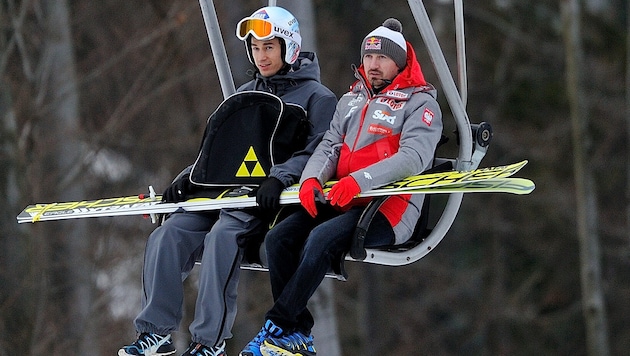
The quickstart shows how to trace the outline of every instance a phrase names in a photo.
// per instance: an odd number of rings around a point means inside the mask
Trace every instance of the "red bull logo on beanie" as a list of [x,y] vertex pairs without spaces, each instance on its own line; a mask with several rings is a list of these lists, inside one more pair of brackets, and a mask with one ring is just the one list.
[[366,40],[365,49],[366,50],[381,50],[381,39],[380,39],[376,37],[371,37]]

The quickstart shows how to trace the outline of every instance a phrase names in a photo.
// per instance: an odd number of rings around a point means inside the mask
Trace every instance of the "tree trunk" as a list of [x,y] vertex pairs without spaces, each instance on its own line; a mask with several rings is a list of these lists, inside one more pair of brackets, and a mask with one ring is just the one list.
[[337,324],[334,291],[334,286],[335,280],[326,277],[318,289],[310,300],[310,307],[316,321],[312,332],[315,338],[315,344],[318,354],[324,355],[337,356],[342,355]]
[[[65,201],[83,199],[84,190],[79,173],[81,164],[79,158],[83,151],[77,128],[80,128],[79,99],[71,33],[70,11],[66,0],[42,2],[45,27],[44,49],[42,53],[40,75],[37,85],[42,98],[40,136],[39,150],[43,158],[41,172],[54,179],[43,187],[53,188],[51,192],[43,191],[45,196],[54,195],[55,200]],[[55,319],[49,321],[57,326],[57,338],[66,341],[59,345],[49,345],[64,353],[90,354],[93,350],[93,339],[90,335],[90,323],[94,322],[93,318],[89,318],[92,291],[91,264],[87,258],[88,247],[93,243],[87,231],[87,220],[80,220],[51,231],[47,237],[54,244],[49,252],[52,294],[53,299],[59,303],[58,315],[50,315]],[[50,343],[59,343],[53,339]]]
[[601,278],[601,270],[599,238],[597,230],[597,215],[596,196],[592,174],[588,160],[588,155],[592,139],[587,129],[588,123],[588,115],[587,98],[583,91],[584,53],[581,45],[580,4],[579,0],[563,0],[561,4],[564,37],[566,52],[567,73],[566,77],[571,116],[574,162],[574,174],[576,195],[577,230],[580,250],[582,305],[586,328],[587,343],[586,347],[589,355],[605,356],[610,354],[608,342],[607,321],[604,296]]
[[[341,351],[335,310],[334,285],[334,281],[329,279],[325,279],[316,291],[309,304],[316,322],[313,330],[313,334],[316,338],[316,347],[319,354],[324,355],[337,356],[341,355]],[[314,9],[312,0],[306,1],[288,1],[276,5],[285,7],[289,11],[298,19],[300,26],[300,31],[302,38],[302,50],[317,52],[317,44]]]
[[5,311],[0,313],[0,355],[8,355],[10,350],[21,354],[27,350],[16,350],[10,348],[11,340],[22,340],[25,347],[29,336],[24,332],[31,325],[27,322],[31,304],[33,299],[21,297],[20,290],[29,289],[24,277],[29,275],[27,251],[23,242],[28,238],[20,233],[14,218],[14,212],[18,210],[18,185],[17,181],[18,173],[18,151],[16,119],[12,106],[12,99],[7,85],[0,78],[0,149],[2,153],[0,160],[0,164],[3,168],[0,174],[0,195],[5,198],[4,204],[0,204],[0,224],[3,235],[0,239],[0,297],[0,303]]
[[[630,142],[630,4],[628,2],[626,10],[626,21],[627,25],[626,40],[626,81],[625,85],[626,103],[626,127],[627,131],[626,134],[628,142]],[[627,155],[628,162],[627,167],[626,198],[626,226],[628,238],[630,239],[630,151]]]
[[384,289],[387,284],[386,279],[386,267],[365,263],[361,270],[362,274],[360,283],[359,298],[360,302],[359,323],[358,327],[361,331],[361,335],[363,343],[361,355],[370,356],[388,355],[387,345],[388,341],[386,337],[389,333],[385,333],[382,326],[385,323],[384,318],[395,318],[395,316],[383,315],[386,309],[385,293]]

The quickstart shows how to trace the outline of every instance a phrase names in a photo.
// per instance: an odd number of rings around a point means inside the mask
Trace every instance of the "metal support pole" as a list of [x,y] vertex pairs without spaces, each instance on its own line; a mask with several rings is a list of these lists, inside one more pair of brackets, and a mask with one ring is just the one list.
[[466,56],[465,43],[464,20],[463,0],[454,0],[455,19],[456,35],[458,73],[460,97],[465,108],[467,102],[467,79]]
[[459,93],[449,69],[425,8],[421,0],[408,0],[409,4],[430,56],[450,107],[455,118],[460,139],[460,146],[456,169],[462,171],[470,170],[472,150],[472,133],[469,120]]
[[236,91],[226,51],[221,33],[215,8],[212,0],[199,0],[200,5],[213,56],[217,70],[219,79],[223,94],[224,99],[231,95]]

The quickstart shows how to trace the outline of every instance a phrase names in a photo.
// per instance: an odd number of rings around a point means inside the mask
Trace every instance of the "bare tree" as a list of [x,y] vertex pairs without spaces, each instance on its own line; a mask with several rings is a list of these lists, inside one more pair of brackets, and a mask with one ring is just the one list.
[[591,168],[588,156],[593,140],[588,131],[588,108],[586,96],[583,90],[585,86],[583,77],[584,69],[583,58],[584,54],[581,42],[581,4],[579,0],[562,0],[561,5],[567,67],[566,78],[572,125],[574,178],[575,182],[576,196],[577,228],[580,251],[582,302],[583,313],[586,325],[587,349],[589,355],[609,355],[608,331],[604,292],[602,287],[600,245],[597,224],[598,209],[596,203],[596,195]]
[[[8,208],[13,207],[19,198],[18,189],[29,185],[29,194],[58,199],[75,199],[83,196],[83,186],[76,179],[80,171],[75,168],[83,148],[77,133],[79,125],[79,103],[68,5],[66,1],[38,3],[10,1],[2,4],[3,16],[12,26],[12,36],[3,39],[0,63],[0,72],[3,76],[0,111],[7,164],[3,172]],[[4,333],[8,347],[0,342],[0,348],[23,354],[89,353],[92,349],[89,317],[92,297],[90,266],[85,257],[88,244],[85,221],[74,225],[71,229],[61,226],[53,230],[17,228],[14,221],[1,231],[11,234],[4,247],[11,251],[6,270],[14,273],[2,287],[8,292],[5,307],[14,311],[9,314],[10,332]],[[32,115],[29,120],[21,120],[16,117],[26,110]],[[15,88],[19,102],[6,90]],[[30,244],[16,242],[20,236]]]
[[[17,210],[23,197],[21,187],[26,185],[23,175],[23,166],[20,162],[20,134],[11,82],[7,75],[12,71],[20,72],[20,68],[12,65],[10,58],[17,53],[23,42],[23,34],[24,12],[21,7],[10,4],[0,3],[0,22],[12,23],[13,27],[12,36],[0,36],[0,108],[0,145],[2,153],[2,171],[0,175],[0,195],[6,198],[0,206],[0,223],[2,234],[0,241],[0,309],[0,355],[7,355],[11,352],[28,353],[31,334],[28,330],[32,329],[33,304],[38,300],[34,296],[37,286],[29,281],[34,269],[26,260],[36,248],[30,248],[33,239],[26,229],[20,229],[13,219],[13,212]],[[23,64],[21,70],[30,73],[29,64]]]
[[[41,100],[40,140],[42,144],[39,148],[45,160],[41,161],[44,166],[43,171],[57,178],[53,189],[59,199],[68,200],[78,200],[84,196],[83,182],[79,178],[80,158],[84,148],[78,134],[80,125],[78,85],[74,57],[74,48],[71,36],[71,26],[70,13],[67,1],[42,2],[42,8],[44,31],[44,45],[39,64],[37,85]],[[92,287],[91,264],[87,258],[87,252],[91,244],[87,237],[87,221],[80,221],[68,228],[62,228],[56,231],[50,251],[51,265],[51,278],[59,283],[60,288],[54,288],[53,299],[58,300],[60,307],[57,317],[59,327],[55,332],[59,338],[69,340],[68,345],[58,346],[68,352],[89,353],[91,349],[90,340],[90,312]],[[65,138],[61,140],[50,141],[47,137]]]
[[[317,340],[317,349],[319,353],[323,355],[338,356],[342,354],[340,345],[339,334],[337,331],[337,321],[335,309],[334,284],[334,280],[325,278],[309,303],[312,309],[316,322],[313,330],[313,334]],[[288,1],[279,3],[276,5],[285,7],[297,17],[300,23],[300,30],[303,40],[302,46],[305,51],[317,52],[317,32],[315,26],[315,20],[314,8],[312,0],[306,1]]]
[[[6,156],[2,161],[2,172],[0,172],[0,195],[6,198],[6,204],[0,204],[0,224],[3,228],[4,237],[0,239],[0,283],[3,287],[0,293],[0,309],[10,309],[15,320],[24,315],[28,309],[27,302],[20,302],[19,291],[25,289],[19,278],[8,271],[23,271],[24,275],[28,274],[23,263],[24,258],[20,248],[20,239],[25,238],[20,233],[12,218],[12,212],[17,210],[18,198],[17,180],[19,176],[19,170],[17,158],[18,147],[15,114],[12,108],[12,100],[7,84],[0,80],[0,148]],[[12,321],[2,318],[4,322],[0,322],[0,355],[8,355],[10,348],[10,339],[23,337],[19,331],[12,328],[14,325]]]
[[[626,38],[626,81],[625,85],[626,97],[626,127],[628,139],[630,139],[630,11],[627,11],[626,14],[627,29]],[[626,220],[626,228],[628,232],[628,236],[630,239],[630,169],[627,173],[626,200],[627,207]],[[630,167],[630,154],[627,154],[628,163],[628,167]]]

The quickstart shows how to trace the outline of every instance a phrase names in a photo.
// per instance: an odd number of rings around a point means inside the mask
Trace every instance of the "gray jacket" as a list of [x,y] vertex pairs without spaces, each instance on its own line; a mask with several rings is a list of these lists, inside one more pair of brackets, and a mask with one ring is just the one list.
[[[349,175],[353,177],[363,192],[421,172],[431,167],[436,147],[442,135],[442,120],[440,108],[436,99],[437,91],[429,84],[425,82],[413,51],[408,49],[407,67],[386,88],[374,96],[365,78],[362,66],[355,72],[359,80],[339,101],[329,129],[311,157],[302,174],[301,182],[309,178],[316,178],[322,183],[332,179],[340,179]],[[380,209],[393,227],[397,243],[401,243],[410,238],[419,217],[424,195],[395,195],[388,199]],[[365,205],[366,201],[358,200],[352,201],[351,205]]]

